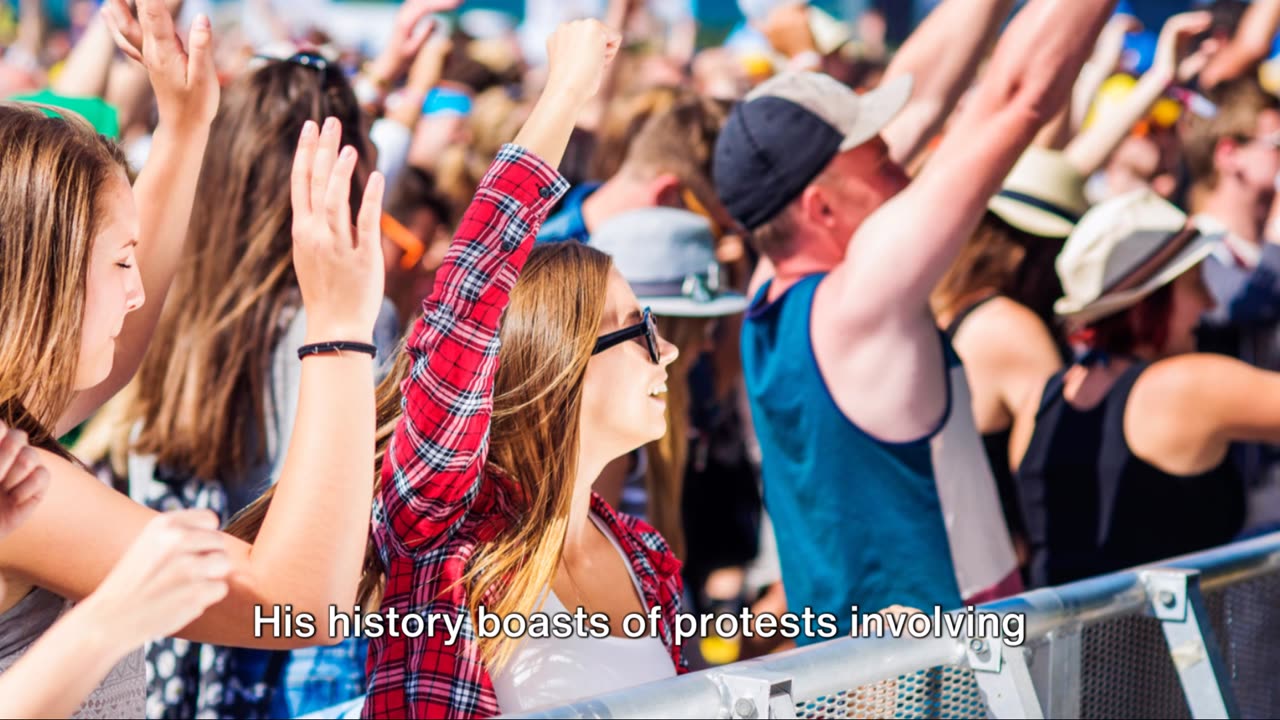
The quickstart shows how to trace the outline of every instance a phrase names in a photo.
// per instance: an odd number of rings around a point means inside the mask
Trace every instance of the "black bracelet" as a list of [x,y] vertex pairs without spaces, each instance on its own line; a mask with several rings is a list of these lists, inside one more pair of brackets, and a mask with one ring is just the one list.
[[376,358],[377,352],[376,346],[372,344],[347,341],[333,341],[306,345],[299,348],[298,355],[300,360],[310,355],[338,352],[345,350],[367,354]]

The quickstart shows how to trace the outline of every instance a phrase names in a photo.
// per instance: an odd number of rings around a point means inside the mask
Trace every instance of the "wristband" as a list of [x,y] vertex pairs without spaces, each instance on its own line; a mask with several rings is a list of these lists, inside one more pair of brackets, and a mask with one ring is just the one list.
[[336,352],[340,354],[344,350],[363,353],[376,358],[377,352],[376,346],[372,344],[348,341],[332,341],[305,345],[299,348],[298,355],[300,360],[311,355],[332,353]]

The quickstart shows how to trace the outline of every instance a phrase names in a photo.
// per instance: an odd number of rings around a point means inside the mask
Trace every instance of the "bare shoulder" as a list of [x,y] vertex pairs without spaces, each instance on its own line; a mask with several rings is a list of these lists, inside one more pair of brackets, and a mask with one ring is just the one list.
[[1239,360],[1223,355],[1207,353],[1191,353],[1157,361],[1145,370],[1135,383],[1129,403],[1148,408],[1157,408],[1167,411],[1203,409],[1206,402],[1213,402],[1215,397],[1224,398],[1253,381],[1265,378],[1269,373],[1258,370]]
[[984,354],[1003,356],[1017,356],[1026,354],[1029,348],[1035,348],[1027,340],[1034,340],[1036,345],[1053,345],[1052,337],[1044,323],[1035,313],[1021,303],[999,295],[972,312],[961,326],[955,338],[956,347],[963,346]]
[[37,449],[41,461],[49,472],[50,482],[45,496],[24,523],[0,541],[0,567],[30,579],[36,583],[66,597],[78,599],[87,595],[146,523],[155,513],[109,487],[77,464],[46,450]]

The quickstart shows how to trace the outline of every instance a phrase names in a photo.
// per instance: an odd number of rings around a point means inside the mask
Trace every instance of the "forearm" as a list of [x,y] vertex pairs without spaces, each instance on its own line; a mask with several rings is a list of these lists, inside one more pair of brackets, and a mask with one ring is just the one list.
[[146,123],[148,113],[153,97],[150,82],[145,69],[141,64],[128,60],[112,63],[107,85],[105,100],[117,109],[120,127],[123,132],[137,123]]
[[63,70],[52,84],[51,89],[59,95],[78,97],[101,97],[105,95],[115,44],[99,11],[94,17],[86,31],[69,56]]
[[553,167],[559,167],[583,104],[572,93],[549,86],[539,99],[514,141],[515,145],[520,145]]
[[909,73],[914,83],[911,103],[886,130],[886,139],[897,162],[905,164],[918,153],[943,123],[972,81],[980,61],[994,42],[1000,24],[1008,15],[1013,5],[1013,0],[948,0],[931,12],[898,52],[886,72],[886,80]]
[[1062,150],[1072,139],[1071,112],[1071,102],[1068,101],[1067,106],[1062,109],[1049,121],[1043,126],[1033,142],[1034,146],[1052,150]]
[[71,610],[46,631],[13,666],[0,675],[0,717],[51,718],[70,717],[117,663],[133,648],[130,644],[110,636],[111,618],[94,616],[91,598]]
[[21,48],[33,58],[38,58],[43,44],[45,25],[43,10],[41,0],[19,0],[19,25],[16,45]]
[[1142,120],[1173,81],[1173,71],[1162,67],[1154,67],[1145,73],[1124,100],[1108,113],[1096,118],[1091,126],[1069,143],[1065,151],[1066,158],[1083,176],[1088,176],[1100,168],[1138,122]]
[[1126,32],[1134,21],[1118,15],[1111,20],[1101,33],[1092,53],[1083,66],[1073,86],[1071,103],[1072,127],[1073,131],[1082,127],[1087,116],[1104,81],[1117,66],[1123,51]]
[[1038,0],[1022,10],[1002,39],[983,84],[967,103],[954,128],[917,179],[861,227],[850,249],[849,269],[839,276],[847,279],[852,302],[873,315],[889,305],[912,317],[928,304],[928,297],[976,226],[988,202],[1044,122],[1060,109],[1093,39],[1113,4],[1111,0]]
[[[307,357],[303,362],[296,421],[275,496],[248,558],[256,594],[270,604],[290,604],[296,610],[327,618],[328,606],[350,607],[354,602],[370,520],[374,439],[373,359],[357,352]],[[308,327],[307,342],[368,338],[338,338],[324,328]]]

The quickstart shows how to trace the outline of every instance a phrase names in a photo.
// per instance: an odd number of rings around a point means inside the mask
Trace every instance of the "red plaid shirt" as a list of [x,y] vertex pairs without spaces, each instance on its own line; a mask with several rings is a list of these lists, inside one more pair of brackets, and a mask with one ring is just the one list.
[[[372,533],[388,575],[381,612],[440,614],[464,618],[461,639],[451,646],[446,635],[371,639],[368,662],[369,689],[362,715],[369,718],[464,718],[493,716],[500,712],[489,674],[479,656],[474,624],[467,609],[468,589],[458,583],[475,551],[520,516],[503,479],[485,474],[494,381],[498,366],[500,320],[542,220],[569,185],[554,169],[519,146],[504,146],[480,185],[462,221],[406,347],[413,359],[410,375],[402,385],[403,416],[393,436],[383,468],[381,491],[375,501]],[[661,633],[679,673],[688,670],[680,648],[674,645],[672,629],[682,592],[679,564],[657,532],[639,520],[616,514],[601,498],[593,495],[591,507],[619,540],[643,589],[645,609],[661,607]]]

